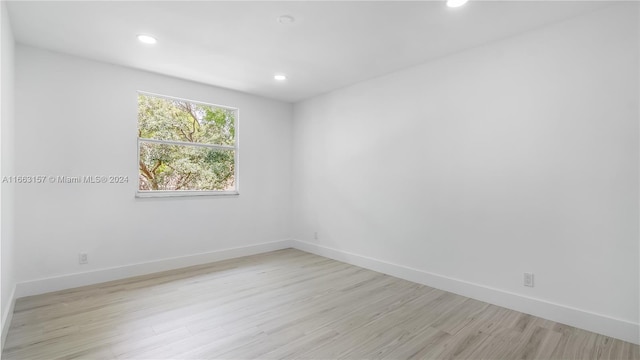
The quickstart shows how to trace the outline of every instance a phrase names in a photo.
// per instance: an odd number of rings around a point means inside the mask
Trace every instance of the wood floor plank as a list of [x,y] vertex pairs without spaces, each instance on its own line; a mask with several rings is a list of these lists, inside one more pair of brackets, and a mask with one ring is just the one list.
[[296,250],[287,249],[278,251],[46,294],[18,299],[2,356],[5,359],[357,359],[640,359],[640,349],[637,345],[532,316]]

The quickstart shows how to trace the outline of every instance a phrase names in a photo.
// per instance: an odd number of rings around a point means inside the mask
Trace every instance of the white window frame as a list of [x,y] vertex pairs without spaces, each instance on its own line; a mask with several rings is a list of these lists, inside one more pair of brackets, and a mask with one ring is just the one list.
[[[208,106],[220,108],[234,112],[234,125],[235,131],[234,136],[234,146],[186,142],[179,141],[150,139],[137,137],[137,161],[136,166],[137,170],[136,195],[137,198],[164,197],[206,196],[238,196],[240,187],[239,178],[239,110],[238,108],[204,102],[143,91],[137,91],[137,95],[142,95],[173,100],[183,101]],[[234,151],[234,182],[235,190],[222,191],[208,190],[139,190],[139,181],[140,171],[139,167],[140,155],[140,146],[141,142],[185,146],[191,146]]]

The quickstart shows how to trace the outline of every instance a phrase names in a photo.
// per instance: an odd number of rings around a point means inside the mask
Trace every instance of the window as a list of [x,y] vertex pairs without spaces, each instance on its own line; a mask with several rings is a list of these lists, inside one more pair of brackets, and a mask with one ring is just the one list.
[[174,98],[143,93],[138,93],[138,153],[139,177],[138,196],[220,195],[238,194],[237,159],[237,109]]

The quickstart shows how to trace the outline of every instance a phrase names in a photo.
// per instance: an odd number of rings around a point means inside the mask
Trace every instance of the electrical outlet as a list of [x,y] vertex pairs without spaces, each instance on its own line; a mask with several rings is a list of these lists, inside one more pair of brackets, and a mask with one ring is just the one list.
[[524,286],[530,287],[534,287],[534,274],[532,273],[524,273]]
[[88,264],[88,254],[86,253],[79,253],[78,256],[78,260],[79,264]]
[[319,238],[318,232],[316,232],[318,231],[314,232],[314,240],[318,240]]

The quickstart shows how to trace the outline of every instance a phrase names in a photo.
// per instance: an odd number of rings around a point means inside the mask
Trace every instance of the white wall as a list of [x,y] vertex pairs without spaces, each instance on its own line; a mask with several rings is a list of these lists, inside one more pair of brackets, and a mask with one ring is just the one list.
[[[56,276],[93,275],[91,271],[288,239],[292,228],[303,249],[308,244],[398,265],[462,284],[520,296],[635,325],[638,321],[638,197],[638,17],[633,4],[621,5],[356,85],[295,105],[293,118],[290,105],[236,92],[22,46],[16,47],[15,168],[8,172],[19,175],[127,175],[132,181],[126,185],[19,185],[15,191],[16,275],[21,284]],[[146,91],[239,107],[241,196],[225,198],[134,199],[136,180],[136,90]],[[12,162],[13,121],[10,86],[4,75],[12,68],[12,55],[6,61],[8,32],[3,8],[2,47],[2,174]],[[2,193],[2,310],[4,315],[6,287],[13,288],[11,234],[5,186]],[[522,272],[536,273],[536,287],[522,288]],[[77,252],[89,252],[90,265],[77,265]],[[595,325],[591,330],[614,334]]]
[[[218,88],[18,45],[16,49],[16,173],[24,175],[124,175],[130,178],[129,184],[45,184],[16,186],[17,279],[21,282],[134,264],[288,239],[290,226],[290,158],[292,105]],[[240,164],[240,195],[236,197],[205,197],[134,199],[138,171],[136,153],[138,90],[225,105],[239,108]],[[89,265],[78,265],[79,251],[89,252]],[[105,280],[97,276],[93,281]]]
[[[0,38],[0,106],[1,166],[0,177],[8,174],[12,174],[14,170],[13,152],[14,122],[14,41],[5,2],[0,2]],[[0,294],[1,313],[2,345],[7,333],[12,313],[13,297],[15,285],[14,258],[14,190],[12,184],[2,184],[0,190],[1,215],[0,220],[1,285]]]
[[[616,6],[355,85],[295,105],[293,139],[294,237],[311,244],[310,248],[330,248],[342,254],[362,256],[363,262],[377,260],[424,272],[462,289],[482,287],[505,296],[538,299],[531,302],[505,300],[506,305],[533,312],[540,303],[608,319],[624,328],[622,336],[637,342],[639,278],[638,235],[639,156],[638,13],[635,3]],[[535,272],[535,288],[523,288],[523,272]],[[594,325],[595,331],[614,333]]]

